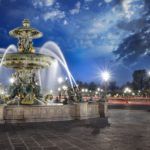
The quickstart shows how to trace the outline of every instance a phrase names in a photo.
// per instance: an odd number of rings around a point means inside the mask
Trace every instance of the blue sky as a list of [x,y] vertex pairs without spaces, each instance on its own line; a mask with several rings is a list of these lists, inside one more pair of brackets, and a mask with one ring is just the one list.
[[20,26],[23,19],[26,18],[30,19],[32,26],[39,29],[44,34],[43,38],[36,40],[34,45],[38,47],[42,46],[46,41],[55,41],[62,50],[68,63],[70,69],[76,80],[88,81],[99,81],[98,72],[102,69],[110,69],[113,75],[112,80],[116,80],[120,84],[132,79],[132,73],[134,69],[143,69],[141,68],[149,69],[149,40],[150,38],[148,34],[150,33],[149,25],[150,17],[150,4],[149,0],[24,0],[0,0],[0,46],[5,48],[10,44],[16,44],[16,40],[10,37],[9,36],[8,31],[17,26]]

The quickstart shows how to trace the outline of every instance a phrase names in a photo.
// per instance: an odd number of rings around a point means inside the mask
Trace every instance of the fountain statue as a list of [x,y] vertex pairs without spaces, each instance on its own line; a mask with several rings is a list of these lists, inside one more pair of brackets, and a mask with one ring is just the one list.
[[37,104],[41,102],[42,96],[40,90],[40,85],[38,77],[38,71],[44,68],[48,68],[54,60],[54,58],[50,56],[38,53],[36,53],[33,44],[32,40],[35,39],[42,37],[42,33],[39,31],[35,29],[30,26],[30,22],[28,19],[24,19],[22,23],[22,27],[19,27],[14,29],[9,32],[10,36],[14,37],[18,39],[18,46],[17,51],[19,52],[13,53],[7,53],[4,57],[1,53],[0,55],[1,65],[10,68],[14,69],[15,71],[12,75],[11,80],[10,78],[11,84],[9,90],[10,95],[9,98],[10,99],[9,104],[17,104],[15,103],[24,104]]

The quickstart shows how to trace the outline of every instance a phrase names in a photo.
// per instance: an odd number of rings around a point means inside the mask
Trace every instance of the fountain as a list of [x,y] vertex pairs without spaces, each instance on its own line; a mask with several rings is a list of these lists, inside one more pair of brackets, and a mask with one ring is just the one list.
[[12,78],[10,80],[11,84],[9,94],[10,92],[10,98],[9,96],[10,101],[8,102],[9,104],[14,103],[16,98],[17,104],[19,99],[19,104],[37,104],[39,103],[42,96],[40,92],[40,85],[38,77],[38,71],[44,68],[48,68],[54,62],[54,58],[50,56],[38,53],[35,53],[35,49],[34,49],[32,40],[38,38],[42,37],[42,33],[35,29],[31,27],[30,28],[30,24],[29,20],[25,19],[24,21],[23,19],[23,26],[21,27],[16,28],[10,31],[9,34],[13,37],[17,38],[19,40],[18,43],[18,52],[14,53],[7,53],[7,50],[11,49],[9,47],[4,54],[5,55],[0,55],[1,63],[0,65],[5,67],[14,69],[15,73],[12,74]]
[[[75,80],[70,72],[66,61],[62,52],[58,46],[54,42],[50,41],[45,43],[40,49],[35,50],[32,40],[42,37],[42,33],[36,29],[30,27],[30,22],[26,18],[22,23],[22,27],[15,28],[9,32],[10,35],[18,39],[18,48],[12,44],[7,48],[3,54],[0,54],[0,72],[2,72],[1,67],[8,68],[13,71],[12,72],[10,80],[9,91],[6,95],[4,87],[0,84],[0,91],[2,95],[0,95],[0,122],[4,123],[11,122],[9,123],[28,122],[32,122],[55,121],[61,121],[79,119],[85,119],[98,117],[101,115],[99,110],[105,111],[98,103],[94,103],[89,105],[88,103],[80,103],[76,98],[81,96],[77,93],[78,89]],[[54,105],[50,105],[46,102],[46,98],[52,99],[52,95],[43,96],[45,91],[42,85],[51,85],[50,78],[55,83],[57,82],[56,75],[57,70],[59,66],[63,67],[65,72],[67,75],[67,80],[70,84],[69,90],[65,85],[61,85],[64,89],[65,93],[67,91],[68,96],[68,100],[65,99],[64,103]],[[0,49],[0,53],[2,51],[5,49]],[[56,89],[60,91],[60,88]],[[74,85],[76,87],[74,90]],[[69,104],[67,103],[69,99]],[[4,104],[1,103],[4,101]]]

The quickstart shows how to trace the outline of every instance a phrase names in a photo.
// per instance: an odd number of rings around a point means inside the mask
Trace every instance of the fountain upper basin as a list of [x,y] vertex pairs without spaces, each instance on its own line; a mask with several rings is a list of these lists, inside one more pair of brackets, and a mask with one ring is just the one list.
[[[2,66],[9,67],[7,68],[20,69],[24,68],[27,69],[40,69],[48,67],[56,60],[53,57],[42,54],[36,53],[7,53],[5,57],[2,62]],[[3,54],[0,54],[0,60],[2,60],[3,56]]]

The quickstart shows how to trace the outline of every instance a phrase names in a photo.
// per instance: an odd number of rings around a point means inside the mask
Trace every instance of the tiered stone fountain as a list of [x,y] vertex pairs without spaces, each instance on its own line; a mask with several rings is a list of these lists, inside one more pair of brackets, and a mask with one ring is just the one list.
[[[43,68],[49,67],[54,59],[52,57],[42,54],[36,53],[33,44],[32,40],[38,38],[42,37],[42,33],[35,29],[31,27],[30,28],[30,24],[29,20],[25,19],[24,21],[23,19],[22,27],[19,27],[12,30],[9,33],[11,36],[16,38],[19,40],[18,45],[18,53],[10,53],[6,54],[4,58],[3,57],[2,65],[8,68],[11,68],[15,70],[15,72],[12,76],[11,81],[12,79],[12,84],[10,87],[10,92],[9,90],[10,96],[9,100],[10,98],[9,104],[18,103],[19,100],[19,104],[37,104],[39,103],[42,96],[40,93],[40,87],[37,75],[38,70],[42,69]],[[3,56],[4,55],[0,55],[1,60]]]
[[[98,103],[89,104],[87,103],[74,103],[71,105],[48,105],[44,104],[44,100],[42,97],[40,90],[40,86],[37,73],[40,69],[45,68],[50,66],[55,59],[53,57],[35,52],[32,41],[34,39],[42,37],[42,33],[35,29],[30,26],[29,20],[25,19],[23,22],[23,26],[10,31],[10,35],[18,39],[19,40],[18,45],[18,53],[10,53],[0,54],[1,65],[5,67],[14,69],[15,73],[12,74],[11,83],[9,94],[10,95],[6,104],[0,106],[0,123],[7,123],[32,122],[55,121],[61,121],[79,119],[85,119],[98,117],[104,114],[106,110],[105,105],[101,105]],[[42,103],[44,105],[38,105]],[[14,105],[8,105],[12,103]],[[27,103],[29,105],[23,105]]]

